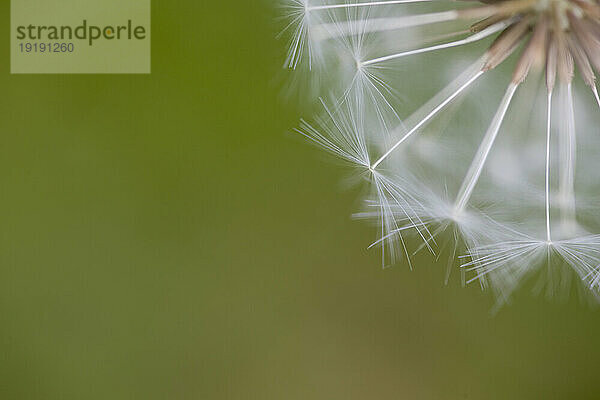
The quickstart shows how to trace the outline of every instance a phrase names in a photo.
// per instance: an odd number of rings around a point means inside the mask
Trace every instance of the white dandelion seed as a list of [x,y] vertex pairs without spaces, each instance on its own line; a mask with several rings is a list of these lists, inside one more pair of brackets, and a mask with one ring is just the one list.
[[[559,228],[560,235],[568,238],[556,240],[551,221],[551,183],[550,170],[551,160],[552,104],[555,80],[554,69],[550,67],[550,72],[547,78],[547,105],[545,183],[545,238],[530,237],[513,230],[508,230],[510,239],[470,250],[472,261],[462,265],[469,271],[476,271],[476,276],[472,280],[488,276],[497,291],[501,302],[507,301],[514,290],[523,282],[525,277],[545,267],[545,279],[539,281],[538,287],[545,286],[547,295],[553,295],[557,289],[568,290],[570,285],[570,272],[574,272],[593,289],[598,287],[600,280],[599,270],[600,264],[600,235],[575,236],[576,214],[575,197],[573,181],[574,167],[574,121],[570,80],[566,88],[566,129],[562,131],[560,143],[565,150],[560,152],[562,174],[560,178],[560,202],[559,206],[561,217]],[[556,269],[553,261],[559,261],[572,270]],[[556,63],[555,57],[549,57],[549,63]]]
[[309,69],[313,67],[314,58],[318,56],[319,42],[312,39],[312,26],[319,23],[319,15],[311,12],[308,4],[308,0],[290,0],[283,5],[285,18],[287,22],[280,36],[289,33],[290,38],[287,56],[284,64],[286,68],[296,69],[302,60],[307,58]]
[[[369,200],[367,210],[357,215],[380,222],[379,239],[372,245],[384,245],[384,252],[410,254],[404,235],[413,231],[423,244],[419,247],[435,251],[442,232],[449,232],[453,255],[464,252],[469,257],[460,270],[471,275],[468,279],[493,288],[501,304],[532,275],[539,275],[539,284],[549,295],[570,287],[573,275],[591,292],[600,289],[600,236],[590,233],[599,228],[592,219],[582,219],[578,209],[585,180],[579,177],[590,172],[589,150],[579,142],[598,141],[599,130],[586,118],[581,120],[575,92],[586,86],[589,100],[600,115],[600,101],[595,74],[600,71],[600,5],[594,0],[505,0],[465,1],[407,0],[330,2],[298,0],[291,28],[293,32],[287,65],[294,68],[306,54],[312,64],[314,49],[334,44],[346,50],[348,57],[334,68],[345,68],[352,76],[332,104],[336,112],[327,112],[329,121],[316,130],[304,121],[300,132],[322,147],[357,167],[369,181],[375,197]],[[432,65],[421,64],[426,56],[439,53],[451,59],[453,51],[462,56],[483,46],[488,46],[448,84],[403,121],[404,108],[396,87],[414,76],[388,77],[395,71],[410,67],[431,72]],[[500,97],[490,118],[479,112],[478,119],[487,121],[487,129],[480,133],[447,119],[447,126],[439,128],[439,120],[460,106],[458,117],[475,112],[460,105],[482,85],[493,86],[492,96],[478,96],[481,109]],[[543,128],[535,124],[536,112],[514,107],[525,82],[543,73],[545,77],[545,107]],[[497,95],[497,82],[505,80],[502,97]],[[500,200],[491,208],[481,204],[483,200]],[[444,139],[428,139],[435,132],[444,133]],[[511,63],[512,75],[506,79],[502,74]],[[475,149],[469,157],[464,154],[474,145]],[[436,73],[447,65],[435,65]],[[431,140],[438,140],[439,146],[431,146]],[[496,215],[489,210],[504,210]]]

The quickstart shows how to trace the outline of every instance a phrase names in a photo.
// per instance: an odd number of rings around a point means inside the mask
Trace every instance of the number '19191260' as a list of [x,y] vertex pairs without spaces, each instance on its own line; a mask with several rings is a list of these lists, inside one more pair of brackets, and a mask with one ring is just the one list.
[[72,53],[74,50],[74,43],[20,43],[19,46],[21,52],[24,53]]

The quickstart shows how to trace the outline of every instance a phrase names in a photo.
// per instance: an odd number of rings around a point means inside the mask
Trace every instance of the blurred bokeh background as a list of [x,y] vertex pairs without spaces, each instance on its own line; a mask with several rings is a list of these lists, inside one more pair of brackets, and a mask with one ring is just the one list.
[[[577,302],[549,302],[525,292],[495,315],[489,315],[494,300],[475,285],[462,289],[457,275],[444,287],[444,265],[425,254],[416,257],[414,272],[403,264],[382,270],[377,251],[365,250],[375,233],[373,228],[348,218],[357,208],[357,189],[346,189],[339,183],[349,172],[326,161],[318,152],[285,132],[296,126],[302,110],[296,103],[280,95],[285,42],[277,40],[277,11],[271,1],[153,1],[152,75],[10,75],[8,57],[0,65],[0,129],[0,399],[290,399],[593,399],[599,397],[600,313]],[[10,53],[7,27],[0,41],[5,56]],[[0,12],[8,27],[10,2],[1,3]]]

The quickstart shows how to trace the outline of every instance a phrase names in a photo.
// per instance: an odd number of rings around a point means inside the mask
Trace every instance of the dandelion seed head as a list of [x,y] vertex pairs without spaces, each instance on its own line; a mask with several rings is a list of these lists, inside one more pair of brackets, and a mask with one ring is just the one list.
[[[286,66],[296,68],[305,58],[312,67],[319,53],[322,66],[332,81],[343,82],[314,124],[303,121],[297,132],[357,169],[369,189],[365,210],[355,215],[377,223],[377,238],[370,247],[381,246],[384,266],[402,260],[410,265],[409,235],[421,241],[417,248],[439,253],[442,236],[450,237],[455,253],[462,248],[462,272],[485,288],[491,288],[501,304],[508,302],[514,292],[532,277],[538,277],[535,287],[549,296],[564,291],[576,282],[595,297],[600,290],[600,239],[593,233],[600,228],[600,222],[589,216],[597,215],[592,193],[600,189],[593,173],[598,167],[595,152],[600,146],[597,124],[600,116],[600,98],[596,85],[596,73],[600,73],[600,6],[596,0],[499,0],[465,1],[407,0],[357,1],[291,0],[288,31],[292,33]],[[449,65],[465,66],[440,89],[438,81],[451,69]],[[426,92],[429,99],[414,107]]]

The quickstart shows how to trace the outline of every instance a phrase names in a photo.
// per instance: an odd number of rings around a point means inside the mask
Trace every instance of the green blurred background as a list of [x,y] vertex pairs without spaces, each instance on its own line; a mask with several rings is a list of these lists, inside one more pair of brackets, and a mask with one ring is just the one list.
[[[153,74],[148,76],[9,75],[8,55],[1,64],[0,229],[0,399],[8,399],[446,399],[592,399],[600,397],[598,376],[600,321],[598,312],[576,302],[557,303],[523,294],[512,304],[491,317],[492,297],[473,286],[463,289],[456,274],[448,286],[443,286],[444,267],[425,254],[417,258],[412,273],[405,264],[382,270],[377,252],[364,249],[375,234],[371,227],[348,218],[357,208],[357,192],[337,185],[348,172],[323,160],[317,151],[285,133],[297,124],[301,109],[281,97],[280,77],[285,43],[275,39],[278,28],[274,4],[267,1],[170,0],[153,2]],[[9,1],[0,6],[5,29],[0,41],[5,56],[9,54]]]

